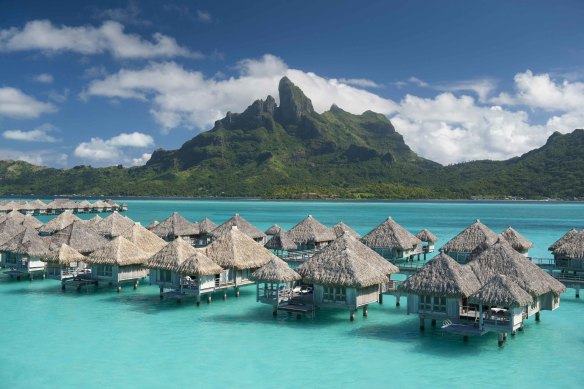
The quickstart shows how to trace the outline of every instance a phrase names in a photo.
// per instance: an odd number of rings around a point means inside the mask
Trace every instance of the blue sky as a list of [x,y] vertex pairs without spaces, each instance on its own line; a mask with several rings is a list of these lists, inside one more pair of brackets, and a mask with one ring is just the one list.
[[228,111],[240,112],[255,99],[277,94],[277,82],[284,74],[299,85],[322,113],[334,103],[355,114],[369,109],[386,114],[418,154],[445,164],[482,158],[506,159],[542,145],[553,131],[568,132],[584,126],[584,29],[581,22],[584,6],[581,1],[500,1],[480,2],[458,1],[271,1],[185,1],[98,1],[0,1],[0,159],[20,159],[49,166],[68,167],[84,163],[94,166],[143,164],[155,148],[176,148],[199,132],[207,130]]

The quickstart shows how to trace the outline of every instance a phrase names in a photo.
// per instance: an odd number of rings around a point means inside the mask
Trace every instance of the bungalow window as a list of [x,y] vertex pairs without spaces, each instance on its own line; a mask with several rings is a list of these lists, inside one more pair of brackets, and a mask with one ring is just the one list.
[[428,311],[432,310],[432,300],[431,296],[425,296],[421,295],[419,299],[419,310],[422,311]]
[[444,297],[434,297],[433,306],[433,311],[440,312],[446,312],[446,298]]
[[99,265],[97,269],[97,274],[98,276],[111,277],[112,275],[112,266],[110,265]]
[[167,270],[159,270],[159,281],[161,282],[170,283],[172,280],[171,271]]
[[346,299],[346,287],[331,287],[323,286],[323,300],[328,302],[339,303],[345,303]]
[[335,300],[338,302],[345,302],[346,300],[346,288],[344,287],[337,287],[336,290]]

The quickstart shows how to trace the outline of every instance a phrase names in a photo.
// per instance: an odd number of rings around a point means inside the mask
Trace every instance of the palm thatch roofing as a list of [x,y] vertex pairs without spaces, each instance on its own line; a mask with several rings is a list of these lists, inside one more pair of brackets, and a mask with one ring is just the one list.
[[309,215],[288,231],[288,236],[295,242],[299,244],[329,242],[335,240],[336,236],[333,230],[326,227],[310,215]]
[[264,232],[266,235],[271,236],[276,235],[281,229],[281,228],[278,224],[274,224],[265,231]]
[[460,264],[446,254],[440,253],[406,280],[400,284],[399,289],[402,292],[407,294],[424,295],[443,297],[464,298],[468,297],[477,291],[481,286],[481,284],[471,269]]
[[302,278],[299,274],[288,266],[288,264],[278,257],[274,257],[273,259],[250,275],[250,279],[258,282],[285,283],[297,281]]
[[357,239],[360,239],[361,237],[359,234],[346,224],[344,222],[340,221],[332,227],[333,230],[337,238],[344,234],[348,234],[352,236]]
[[438,241],[439,240],[437,236],[427,229],[423,229],[415,235],[415,236],[423,242],[434,243]]
[[345,234],[338,238],[301,265],[296,270],[302,277],[305,282],[322,285],[352,287],[366,287],[387,282],[389,274],[399,271],[395,266],[385,260],[374,251],[354,238]]
[[483,224],[477,218],[476,222],[469,226],[448,242],[442,247],[442,251],[449,252],[470,253],[474,252],[479,248],[484,248],[493,244],[499,239],[496,233]]
[[13,210],[5,215],[4,215],[0,218],[0,222],[4,222],[5,220],[10,219],[22,225],[25,220],[25,215],[16,210]]
[[75,221],[80,221],[82,220],[75,215],[69,210],[67,210],[62,213],[48,222],[39,229],[40,232],[51,233],[58,231],[63,229]]
[[105,208],[111,208],[111,206],[103,201],[102,200],[98,200],[94,202],[92,206],[94,208],[102,209]]
[[92,218],[88,220],[84,220],[85,225],[88,227],[93,228],[97,230],[97,226],[100,221],[104,219],[101,216],[97,215]]
[[559,295],[565,290],[564,285],[519,253],[504,239],[499,239],[466,265],[470,267],[482,285],[486,284],[493,276],[500,274],[512,277],[519,286],[533,296],[539,296],[549,292]]
[[95,230],[79,219],[70,224],[66,227],[54,233],[50,238],[50,244],[51,248],[58,247],[65,244],[80,252],[80,253],[87,254],[105,246],[109,241],[101,235]]
[[70,265],[71,263],[83,261],[87,258],[86,257],[73,248],[64,243],[59,246],[56,246],[55,249],[51,250],[46,256],[42,257],[42,261],[64,265]]
[[0,245],[3,244],[18,234],[22,232],[26,229],[23,225],[11,219],[8,219],[0,223]]
[[146,229],[150,230],[154,227],[159,224],[159,221],[155,220],[153,221],[149,224],[146,227]]
[[252,239],[252,238],[240,230],[235,225],[218,237],[208,246],[205,249],[206,255],[224,269],[232,269],[241,270],[261,267],[274,258],[276,256]]
[[178,237],[178,238],[170,242],[155,254],[149,258],[145,265],[145,267],[152,269],[168,270],[177,272],[180,265],[188,258],[194,255],[197,251],[193,246],[182,238]]
[[548,248],[549,251],[553,251],[561,245],[575,236],[578,232],[576,228],[573,228],[567,232],[560,238],[551,245]]
[[237,229],[247,235],[253,239],[262,239],[266,238],[266,234],[265,234],[243,218],[239,214],[235,214],[233,217],[226,221],[210,233],[215,238],[225,234],[227,232],[231,231],[232,227],[237,227]]
[[176,212],[149,230],[161,238],[172,237],[193,236],[199,234],[199,227],[197,223],[190,222]]
[[38,220],[38,219],[31,215],[25,215],[23,222],[22,221],[23,226],[32,228],[37,230],[43,226],[43,223]]
[[135,224],[121,235],[139,247],[144,251],[152,255],[158,252],[168,243],[150,231],[145,228],[139,223],[133,223]]
[[501,236],[510,243],[513,248],[518,251],[525,251],[533,247],[533,243],[525,238],[518,232],[510,226],[502,232]]
[[37,231],[31,228],[26,228],[25,230],[11,238],[0,246],[0,252],[4,252],[30,256],[35,257],[42,257],[48,255],[49,248],[46,240],[45,240],[39,236]]
[[27,204],[28,206],[35,210],[46,210],[48,205],[39,199],[37,199],[32,201]]
[[78,203],[77,207],[79,208],[83,208],[83,209],[87,208],[91,208],[92,206],[92,205],[89,201],[85,200],[84,200],[79,203]]
[[121,215],[116,211],[111,214],[105,218],[100,221],[96,226],[96,229],[102,236],[114,238],[122,235],[131,228],[132,228],[135,222],[126,217]]
[[289,251],[293,251],[297,249],[297,244],[291,239],[286,231],[281,230],[273,236],[264,246],[265,248],[275,250]]
[[211,232],[217,228],[217,225],[210,219],[206,217],[205,218],[198,222],[199,227],[200,231],[200,234],[208,235],[212,233]]
[[533,301],[533,296],[523,289],[514,281],[512,277],[498,274],[493,277],[474,294],[469,299],[470,302],[492,306],[513,308],[517,307],[530,305]]
[[571,259],[584,259],[584,230],[575,234],[555,248],[552,253],[556,256],[559,256]]
[[150,255],[122,236],[119,236],[110,241],[104,246],[88,255],[85,262],[92,264],[100,264],[116,266],[141,265],[147,261]]
[[203,250],[196,249],[196,253],[191,256],[183,261],[180,265],[177,271],[179,274],[192,275],[202,276],[207,275],[219,274],[224,270],[212,260],[205,255]]
[[420,240],[396,222],[389,216],[385,221],[371,231],[362,238],[361,241],[368,246],[374,248],[399,249],[403,250],[410,249],[422,243]]

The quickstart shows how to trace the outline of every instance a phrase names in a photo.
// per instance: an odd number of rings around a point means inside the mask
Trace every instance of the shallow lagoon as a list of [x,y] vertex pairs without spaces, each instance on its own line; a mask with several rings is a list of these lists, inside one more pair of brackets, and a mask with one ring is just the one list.
[[[0,280],[0,388],[69,387],[81,384],[86,388],[111,387],[289,387],[312,386],[336,388],[343,387],[469,387],[530,386],[581,387],[584,377],[580,359],[584,351],[584,301],[575,299],[573,289],[562,295],[561,307],[554,312],[542,312],[542,322],[527,321],[524,333],[519,333],[499,349],[495,333],[464,343],[461,338],[427,327],[425,332],[419,332],[417,318],[406,314],[405,300],[398,309],[392,296],[385,296],[385,305],[371,305],[367,319],[358,316],[352,324],[346,311],[319,311],[315,320],[289,318],[283,314],[273,319],[270,307],[256,303],[254,286],[243,288],[240,299],[234,298],[232,290],[226,303],[216,294],[212,304],[197,308],[192,300],[186,299],[182,304],[159,300],[157,288],[144,284],[135,292],[128,286],[118,296],[113,288],[104,287],[62,292],[57,281],[15,281],[2,276]],[[275,222],[288,229],[309,213],[328,226],[342,220],[363,235],[390,215],[412,233],[427,227],[445,242],[477,218],[497,232],[511,225],[537,245],[532,251],[534,257],[548,257],[546,247],[571,227],[584,228],[584,203],[514,202],[311,202],[130,200],[127,215],[143,224],[162,219],[175,210],[192,221],[208,216],[218,224],[237,212],[263,230]]]

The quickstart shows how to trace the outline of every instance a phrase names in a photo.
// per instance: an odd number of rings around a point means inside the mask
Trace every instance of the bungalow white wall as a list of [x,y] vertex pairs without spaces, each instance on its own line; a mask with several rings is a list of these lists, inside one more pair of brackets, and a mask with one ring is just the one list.
[[126,281],[134,281],[146,277],[148,274],[148,269],[143,267],[142,265],[136,265],[120,266],[97,264],[91,264],[91,279],[115,283],[120,283]]
[[356,309],[362,306],[379,301],[379,285],[375,285],[363,288],[349,288],[337,286],[332,286],[314,285],[314,289],[313,289],[315,305],[320,306],[339,307],[343,308]]
[[539,297],[540,307],[541,310],[548,310],[552,311],[556,309],[560,306],[560,297],[559,295],[555,295],[551,292],[549,292]]
[[418,251],[413,247],[409,249],[402,250],[397,248],[386,248],[375,247],[372,249],[379,254],[384,258],[389,260],[393,260],[406,259],[413,255],[418,254]]
[[12,253],[3,253],[0,264],[0,266],[26,274],[44,273],[46,265],[47,264],[37,257],[29,257],[28,255],[24,255]]
[[46,277],[50,279],[61,280],[65,279],[70,278],[76,275],[85,268],[85,264],[81,262],[74,262],[69,265],[62,265],[54,263],[47,263],[45,270]]
[[161,288],[165,288],[178,289],[180,286],[180,280],[181,276],[174,271],[157,269],[151,269],[149,277],[150,284],[157,285]]
[[453,320],[459,320],[460,314],[461,300],[458,298],[452,298],[424,295],[420,296],[416,295],[408,295],[407,300],[407,314],[418,314],[420,318],[429,319],[436,319],[443,320],[448,319]]

